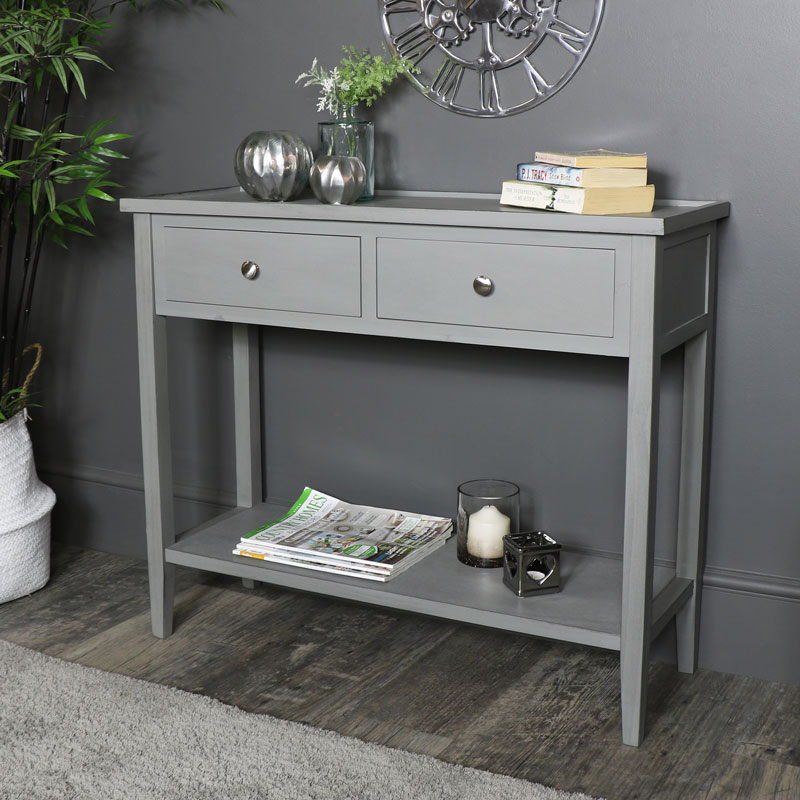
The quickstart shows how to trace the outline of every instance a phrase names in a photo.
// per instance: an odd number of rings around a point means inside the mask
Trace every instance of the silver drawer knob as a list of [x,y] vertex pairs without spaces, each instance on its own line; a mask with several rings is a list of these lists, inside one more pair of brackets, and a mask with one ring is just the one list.
[[476,293],[482,296],[487,296],[493,292],[494,285],[491,279],[485,276],[481,275],[474,279],[473,284],[473,288]]
[[253,280],[257,278],[260,272],[260,266],[253,261],[247,260],[241,264],[241,272],[244,277],[249,280]]

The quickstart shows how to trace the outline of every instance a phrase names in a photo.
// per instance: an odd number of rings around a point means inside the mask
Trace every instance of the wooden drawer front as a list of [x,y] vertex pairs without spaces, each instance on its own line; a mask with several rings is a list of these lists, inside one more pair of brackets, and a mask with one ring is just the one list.
[[[615,301],[615,251],[611,249],[382,238],[377,243],[378,293],[378,316],[385,318],[613,338]],[[491,295],[481,296],[474,291],[473,281],[478,275],[490,278],[494,286]]]
[[[359,237],[292,233],[175,227],[163,227],[156,237],[156,290],[158,300],[298,312],[353,316],[360,316],[360,241]],[[255,262],[261,269],[254,280],[247,280],[241,273],[242,263],[248,260]]]

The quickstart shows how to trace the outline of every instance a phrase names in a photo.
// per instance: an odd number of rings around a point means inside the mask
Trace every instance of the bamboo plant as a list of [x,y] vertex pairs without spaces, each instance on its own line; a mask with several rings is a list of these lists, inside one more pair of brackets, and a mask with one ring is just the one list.
[[[115,200],[111,193],[120,186],[111,179],[111,160],[126,157],[115,148],[128,134],[108,131],[111,119],[92,120],[83,130],[76,130],[76,122],[70,114],[70,104],[77,94],[87,97],[86,68],[94,64],[110,68],[101,56],[103,35],[111,26],[108,15],[120,4],[143,10],[149,0],[0,0],[0,225],[0,423],[24,408],[29,398],[25,381],[27,368],[22,355],[29,348],[29,322],[41,254],[47,240],[66,248],[71,235],[91,236],[95,222],[91,210],[94,202]],[[197,0],[217,8],[223,8],[222,0]],[[163,0],[174,5],[185,5],[181,0]]]

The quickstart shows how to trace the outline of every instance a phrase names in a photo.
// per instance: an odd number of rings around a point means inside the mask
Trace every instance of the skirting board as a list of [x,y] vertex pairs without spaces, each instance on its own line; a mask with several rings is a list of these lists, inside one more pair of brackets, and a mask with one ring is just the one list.
[[[800,580],[709,566],[704,572],[700,659],[701,668],[800,685],[800,639],[795,633],[800,629]],[[65,543],[142,559],[146,557],[144,522],[143,484],[141,476],[91,467],[43,466],[39,467],[40,477],[56,491],[57,501],[53,518],[53,536]],[[198,524],[235,503],[235,494],[179,485],[176,489],[176,522],[179,530]],[[661,660],[674,661],[673,626],[668,626],[655,644],[654,655]]]

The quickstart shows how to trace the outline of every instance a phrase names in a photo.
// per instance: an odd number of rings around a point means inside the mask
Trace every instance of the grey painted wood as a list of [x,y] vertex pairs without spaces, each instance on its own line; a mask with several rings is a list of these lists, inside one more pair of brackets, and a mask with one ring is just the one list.
[[260,389],[259,329],[253,326],[234,325],[232,332],[233,375],[234,397],[234,427],[236,462],[237,505],[249,507],[263,499],[262,476],[261,394]]
[[[623,743],[639,745],[644,732],[650,639],[687,605],[699,576],[703,531],[688,523],[680,537],[679,570],[654,566],[653,549],[661,353],[690,339],[697,342],[712,317],[705,274],[708,251],[702,239],[728,210],[726,203],[671,203],[651,215],[597,218],[506,212],[490,197],[409,193],[382,197],[373,203],[334,209],[305,201],[281,204],[255,203],[230,190],[124,202],[125,210],[153,212],[153,239],[143,213],[137,214],[137,290],[140,309],[143,413],[149,552],[153,565],[151,594],[156,635],[169,633],[172,598],[169,563],[340,598],[620,651]],[[502,584],[499,571],[472,570],[456,561],[454,542],[387,584],[344,578],[236,557],[231,552],[239,537],[283,512],[271,504],[251,506],[261,495],[258,348],[255,325],[270,325],[629,357],[626,487],[622,562],[565,551],[561,594],[519,599]],[[174,540],[171,511],[164,315],[233,321],[238,507]],[[277,291],[229,282],[227,261],[250,258],[254,250],[277,271]],[[706,497],[695,454],[684,459],[683,515],[691,519]],[[699,403],[701,377],[707,381],[709,358],[688,344],[687,399]],[[454,289],[485,266],[497,275],[496,297],[482,298]],[[696,444],[697,425],[707,428],[707,410],[686,412],[683,436]],[[535,327],[539,316],[546,330],[517,330],[515,325]],[[327,252],[334,269],[319,263]],[[697,635],[687,622],[683,638]]]
[[165,318],[155,315],[150,217],[138,214],[134,218],[138,338],[143,462],[145,489],[145,515],[146,519],[152,629],[155,636],[163,638],[172,633],[175,567],[165,562],[163,550],[175,541],[171,447],[170,437]]
[[686,324],[705,315],[708,307],[707,270],[703,268],[707,261],[708,239],[707,232],[693,229],[694,237],[677,243],[665,243],[661,286],[662,310],[661,323],[662,335],[666,335]]
[[[213,285],[192,291],[212,302],[184,302],[164,296],[156,286],[156,313],[192,318],[353,333],[614,356],[627,356],[630,270],[630,237],[611,235],[494,229],[461,229],[439,224],[423,226],[367,225],[345,221],[339,224],[293,219],[214,219],[213,227],[228,239],[244,231],[260,234],[273,232],[306,242],[310,237],[338,239],[361,237],[361,315],[358,319],[345,315],[318,313],[320,300],[315,292],[292,311],[276,310],[278,303],[265,300],[260,308],[255,293],[234,297],[247,305],[221,305]],[[445,251],[445,261],[432,262],[423,274],[440,290],[451,288],[438,277],[453,256],[446,253],[447,248],[491,245],[510,253],[518,264],[529,263],[532,253],[561,253],[561,266],[568,262],[565,254],[599,253],[599,259],[613,258],[613,298],[602,292],[608,308],[603,312],[587,298],[584,305],[603,321],[613,317],[613,330],[597,337],[584,334],[586,324],[576,333],[567,332],[567,316],[578,326],[578,317],[565,296],[570,293],[555,280],[547,297],[538,299],[539,291],[517,292],[528,297],[532,308],[523,310],[521,297],[514,311],[519,321],[524,310],[526,319],[544,315],[551,327],[563,329],[555,333],[540,329],[514,330],[512,325],[498,325],[503,312],[490,312],[494,326],[467,324],[468,316],[459,317],[460,323],[379,318],[376,307],[377,298],[394,302],[386,286],[388,275],[378,281],[378,246],[383,242],[382,253],[391,255],[389,243],[400,249],[407,240],[429,243]],[[154,220],[155,255],[157,262],[171,264],[184,256],[168,256],[158,241],[179,226],[192,232],[208,222],[204,217],[159,215]],[[406,306],[426,301],[416,278],[410,275],[417,266],[416,262],[398,257],[394,274],[409,294]],[[443,314],[464,297],[436,303],[428,299],[433,311]],[[573,280],[572,291],[582,291],[582,286]],[[497,297],[489,298],[490,309],[495,307]],[[237,272],[233,277],[236,284],[243,282]],[[515,283],[523,277],[518,270]]]
[[[156,290],[159,300],[351,316],[360,315],[360,263],[359,240],[356,236],[330,236],[268,231],[250,232],[220,228],[196,228],[165,225],[154,232],[155,259],[170,264],[169,270],[160,270],[156,276]],[[247,260],[256,263],[258,274],[250,280],[242,274],[241,267]]]
[[402,224],[426,224],[435,218],[438,224],[473,227],[497,227],[513,229],[631,234],[636,235],[663,235],[728,216],[730,203],[714,201],[680,201],[658,200],[652,213],[611,216],[582,216],[500,206],[499,195],[426,192],[379,192],[374,201],[350,206],[335,206],[322,204],[310,197],[283,203],[269,203],[255,200],[235,187],[146,198],[123,198],[120,202],[121,211],[166,214],[184,214],[199,213],[216,216],[251,217],[329,221],[387,222]]
[[638,746],[644,734],[653,588],[653,545],[654,541],[659,412],[660,351],[655,333],[660,330],[659,301],[661,266],[661,254],[655,238],[638,239],[634,247],[633,276],[631,291],[631,326],[628,386],[624,549],[622,586],[622,604],[625,612],[622,618],[621,637],[621,690],[623,743]]
[[[457,560],[455,538],[407,571],[385,583],[349,578],[264,562],[233,555],[233,547],[241,536],[284,514],[287,508],[281,504],[266,503],[252,508],[229,512],[221,521],[210,521],[183,535],[166,553],[167,560],[172,563],[324,595],[440,617],[447,619],[618,650],[621,613],[620,593],[622,564],[618,559],[565,551],[562,557],[562,593],[520,599],[502,583],[502,569],[471,569]],[[674,580],[674,568],[658,567],[653,584],[657,593],[665,592]]]
[[677,574],[692,580],[695,588],[692,598],[676,615],[678,670],[693,673],[697,666],[700,625],[700,613],[708,508],[709,456],[710,449],[713,361],[716,297],[716,236],[713,231],[708,234],[707,260],[709,309],[709,321],[707,329],[688,342],[684,349],[684,373],[677,551]]
[[651,610],[650,640],[654,641],[660,633],[675,616],[678,610],[682,608],[689,600],[694,590],[694,581],[685,578],[673,577],[665,588],[659,591],[658,586],[654,584],[654,595]]
[[[546,246],[388,238],[379,238],[377,244],[378,316],[382,318],[511,329],[534,330],[552,333],[604,337],[614,336],[615,250]],[[477,294],[472,283],[479,276],[492,281],[492,293],[484,296]]]

